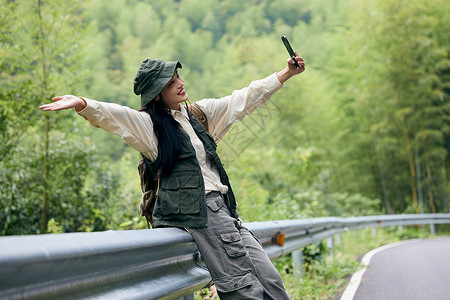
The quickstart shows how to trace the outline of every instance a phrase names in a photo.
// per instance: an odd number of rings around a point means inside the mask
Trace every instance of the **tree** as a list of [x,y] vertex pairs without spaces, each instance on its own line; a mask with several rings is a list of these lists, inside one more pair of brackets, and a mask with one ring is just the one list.
[[[347,51],[356,49],[353,64],[355,79],[354,96],[358,101],[361,124],[368,147],[372,148],[377,159],[378,175],[386,207],[390,206],[389,201],[395,199],[394,211],[404,211],[408,206],[417,212],[424,211],[420,199],[424,197],[422,190],[428,190],[428,208],[430,212],[437,212],[433,197],[439,191],[439,199],[444,199],[445,181],[443,168],[446,155],[444,143],[446,101],[443,95],[443,82],[439,75],[448,63],[448,46],[437,38],[439,32],[434,25],[443,21],[439,19],[439,4],[431,5],[423,1],[374,1],[359,5],[354,16],[351,31],[351,44]],[[409,197],[405,192],[406,177],[409,181]],[[388,175],[392,179],[386,180]]]
[[[33,179],[41,196],[41,213],[39,231],[46,234],[49,216],[55,213],[49,207],[58,205],[60,200],[57,191],[62,187],[57,184],[67,172],[75,172],[65,179],[73,178],[72,185],[80,184],[78,176],[84,177],[87,171],[77,168],[77,164],[82,164],[83,159],[72,152],[73,146],[61,147],[61,134],[54,134],[55,130],[66,132],[76,129],[70,121],[69,112],[56,115],[45,114],[37,110],[38,103],[50,100],[55,94],[70,93],[83,84],[82,75],[78,68],[83,64],[84,47],[81,36],[86,33],[80,1],[28,1],[3,1],[2,9],[8,17],[4,22],[5,30],[2,34],[2,53],[4,58],[1,62],[2,82],[6,83],[1,90],[4,101],[8,103],[2,111],[2,127],[7,128],[1,138],[14,137],[2,150],[3,155],[7,156],[10,161],[2,166],[8,169],[15,165],[12,155],[29,158],[28,162],[33,164],[39,170],[39,180]],[[22,177],[13,174],[2,183],[12,187],[10,196],[15,198],[14,185],[23,181]],[[36,208],[36,196],[33,192],[33,197],[23,199]],[[31,171],[23,164],[22,169],[27,171],[32,179]],[[16,165],[12,170],[19,171],[20,167]],[[79,150],[79,154],[88,154]],[[40,211],[35,209],[33,215]],[[12,148],[18,149],[11,153]]]

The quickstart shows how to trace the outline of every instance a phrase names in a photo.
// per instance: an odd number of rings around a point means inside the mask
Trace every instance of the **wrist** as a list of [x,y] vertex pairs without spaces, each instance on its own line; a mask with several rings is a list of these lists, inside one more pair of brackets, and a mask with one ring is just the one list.
[[279,72],[277,72],[277,76],[281,84],[285,84],[283,83],[287,81],[287,80],[293,76],[293,75],[290,71],[288,67],[287,67]]
[[86,100],[82,97],[78,96],[79,100],[79,102],[75,107],[76,112],[79,112],[83,110],[87,105],[87,104]]

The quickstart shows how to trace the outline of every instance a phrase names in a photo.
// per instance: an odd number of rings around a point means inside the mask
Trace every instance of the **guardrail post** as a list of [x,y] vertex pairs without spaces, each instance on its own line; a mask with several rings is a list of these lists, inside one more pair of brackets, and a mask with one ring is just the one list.
[[435,224],[433,223],[431,223],[429,224],[430,228],[430,233],[431,235],[435,235]]
[[375,237],[376,237],[377,233],[377,228],[376,227],[372,227],[372,236]]
[[327,246],[330,250],[330,255],[333,256],[334,256],[334,236],[331,236],[327,238]]
[[398,231],[402,231],[403,229],[403,225],[399,225],[398,227]]
[[304,265],[303,256],[303,251],[304,250],[300,249],[292,252],[291,255],[292,259],[294,276],[298,279],[302,278],[303,274],[303,263]]

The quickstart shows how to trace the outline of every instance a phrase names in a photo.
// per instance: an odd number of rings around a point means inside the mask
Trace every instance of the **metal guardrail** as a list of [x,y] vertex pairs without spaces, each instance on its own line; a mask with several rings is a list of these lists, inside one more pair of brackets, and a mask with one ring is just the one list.
[[[194,253],[197,248],[189,234],[176,228],[165,229],[58,234],[54,235],[16,236],[0,237],[0,299],[172,299],[189,294],[201,288],[211,280],[209,273],[194,263]],[[353,230],[366,227],[395,226],[422,224],[437,224],[450,223],[450,214],[419,214],[415,215],[394,215],[345,218],[320,218],[246,223],[246,227],[253,231],[271,259],[288,254],[300,248],[347,230]],[[283,233],[285,237],[284,246],[274,244],[273,239]]]

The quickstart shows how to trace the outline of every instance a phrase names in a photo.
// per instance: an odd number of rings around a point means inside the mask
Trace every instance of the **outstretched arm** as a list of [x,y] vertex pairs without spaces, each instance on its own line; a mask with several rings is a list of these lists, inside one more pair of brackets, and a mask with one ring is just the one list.
[[296,59],[300,67],[296,67],[294,62],[292,58],[289,58],[287,61],[288,64],[286,68],[276,74],[281,84],[283,84],[290,78],[295,75],[297,75],[301,73],[305,70],[305,63],[302,57],[300,57],[295,51],[296,57]]
[[102,102],[86,98],[87,99],[71,95],[54,97],[52,103],[42,105],[38,107],[44,111],[56,111],[73,108],[77,111],[79,115],[90,122],[90,124],[97,128],[101,128],[111,133],[122,137],[126,143],[152,160],[156,159],[157,155],[157,139],[153,129],[153,124],[149,114],[132,109],[128,107],[119,105],[114,103]]
[[195,103],[200,106],[207,116],[209,131],[217,143],[223,137],[233,124],[241,120],[247,115],[251,113],[260,105],[268,101],[275,92],[282,88],[284,82],[293,76],[302,73],[305,69],[305,64],[303,58],[296,54],[296,59],[300,66],[296,67],[292,58],[287,59],[287,67],[281,71],[273,74],[263,79],[254,81],[247,87],[239,90],[235,90],[231,95],[218,99],[204,99]]
[[52,98],[54,102],[42,105],[39,108],[45,111],[54,111],[66,109],[75,108],[76,111],[79,112],[85,108],[87,104],[86,103],[82,98],[76,96],[70,95],[66,95],[64,96],[60,96]]

